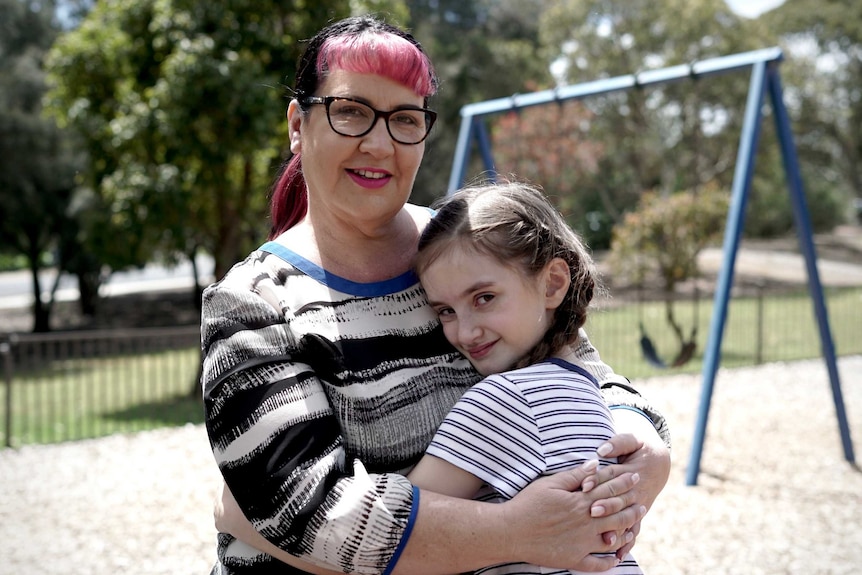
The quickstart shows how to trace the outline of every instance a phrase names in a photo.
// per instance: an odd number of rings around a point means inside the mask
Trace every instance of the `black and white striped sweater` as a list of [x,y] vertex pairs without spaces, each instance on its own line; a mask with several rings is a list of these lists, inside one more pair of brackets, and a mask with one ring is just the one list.
[[[480,379],[469,363],[449,345],[414,273],[371,284],[356,283],[333,275],[272,241],[231,269],[224,279],[204,291],[202,317],[203,386],[207,430],[215,458],[226,482],[246,516],[265,537],[279,547],[307,561],[354,573],[382,573],[394,564],[410,533],[419,494],[402,474],[420,459],[441,421],[465,390]],[[215,573],[284,573],[299,572],[221,533]],[[600,381],[609,372],[587,340],[581,347],[586,365]],[[648,408],[639,396],[623,393],[623,403]]]

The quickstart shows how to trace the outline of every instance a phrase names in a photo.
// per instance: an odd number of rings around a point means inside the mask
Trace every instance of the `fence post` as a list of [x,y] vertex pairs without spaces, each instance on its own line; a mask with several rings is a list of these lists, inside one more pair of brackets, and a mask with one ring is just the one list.
[[0,342],[0,354],[3,358],[3,364],[4,378],[6,387],[5,402],[5,445],[8,449],[12,447],[12,381],[13,377],[12,358],[12,346],[14,334],[5,341]]
[[764,323],[764,282],[758,281],[756,285],[756,291],[757,295],[756,300],[756,321],[757,337],[756,346],[755,365],[762,365],[763,361],[763,345]]

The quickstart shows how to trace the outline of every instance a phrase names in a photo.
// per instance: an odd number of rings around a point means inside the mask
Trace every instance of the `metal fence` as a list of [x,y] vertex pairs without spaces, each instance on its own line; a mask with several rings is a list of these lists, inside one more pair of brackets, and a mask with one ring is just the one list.
[[0,440],[6,447],[32,443],[50,443],[91,437],[202,420],[202,409],[197,384],[200,361],[200,327],[188,327],[69,332],[40,334],[11,334],[0,342],[3,370]]
[[[200,361],[199,326],[184,327],[72,332],[0,336],[0,358],[3,368],[3,381],[0,387],[0,446],[59,442],[204,420],[198,386]],[[721,365],[727,367],[818,357],[821,351],[810,299],[805,290],[772,292],[761,291],[733,299],[722,343]],[[590,314],[587,331],[607,363],[631,379],[668,374],[645,361],[639,343],[638,323],[646,323],[656,348],[666,357],[672,357],[679,346],[665,320],[665,304],[659,301],[624,304]],[[837,355],[862,355],[862,287],[827,289],[826,294],[834,343]],[[676,316],[688,327],[699,323],[699,348],[690,361],[673,372],[699,372],[711,313],[710,296],[705,293],[698,306],[687,300],[676,301]]]

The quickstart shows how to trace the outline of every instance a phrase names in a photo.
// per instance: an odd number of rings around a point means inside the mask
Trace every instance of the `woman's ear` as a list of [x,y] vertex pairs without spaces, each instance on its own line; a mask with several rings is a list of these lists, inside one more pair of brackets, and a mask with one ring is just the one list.
[[289,130],[290,149],[293,154],[301,153],[301,130],[303,119],[302,111],[297,100],[293,99],[289,105],[286,113],[288,122]]
[[545,285],[545,303],[546,309],[552,310],[557,308],[561,304],[567,293],[571,283],[571,271],[568,264],[561,258],[557,257],[547,264],[544,271]]

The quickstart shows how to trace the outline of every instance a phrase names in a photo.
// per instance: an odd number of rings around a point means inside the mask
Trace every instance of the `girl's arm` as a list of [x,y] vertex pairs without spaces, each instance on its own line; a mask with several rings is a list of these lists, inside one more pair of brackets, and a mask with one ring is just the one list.
[[426,454],[407,476],[411,483],[421,489],[435,492],[441,494],[463,499],[469,499],[473,498],[482,485],[482,480],[470,473],[440,458]]

